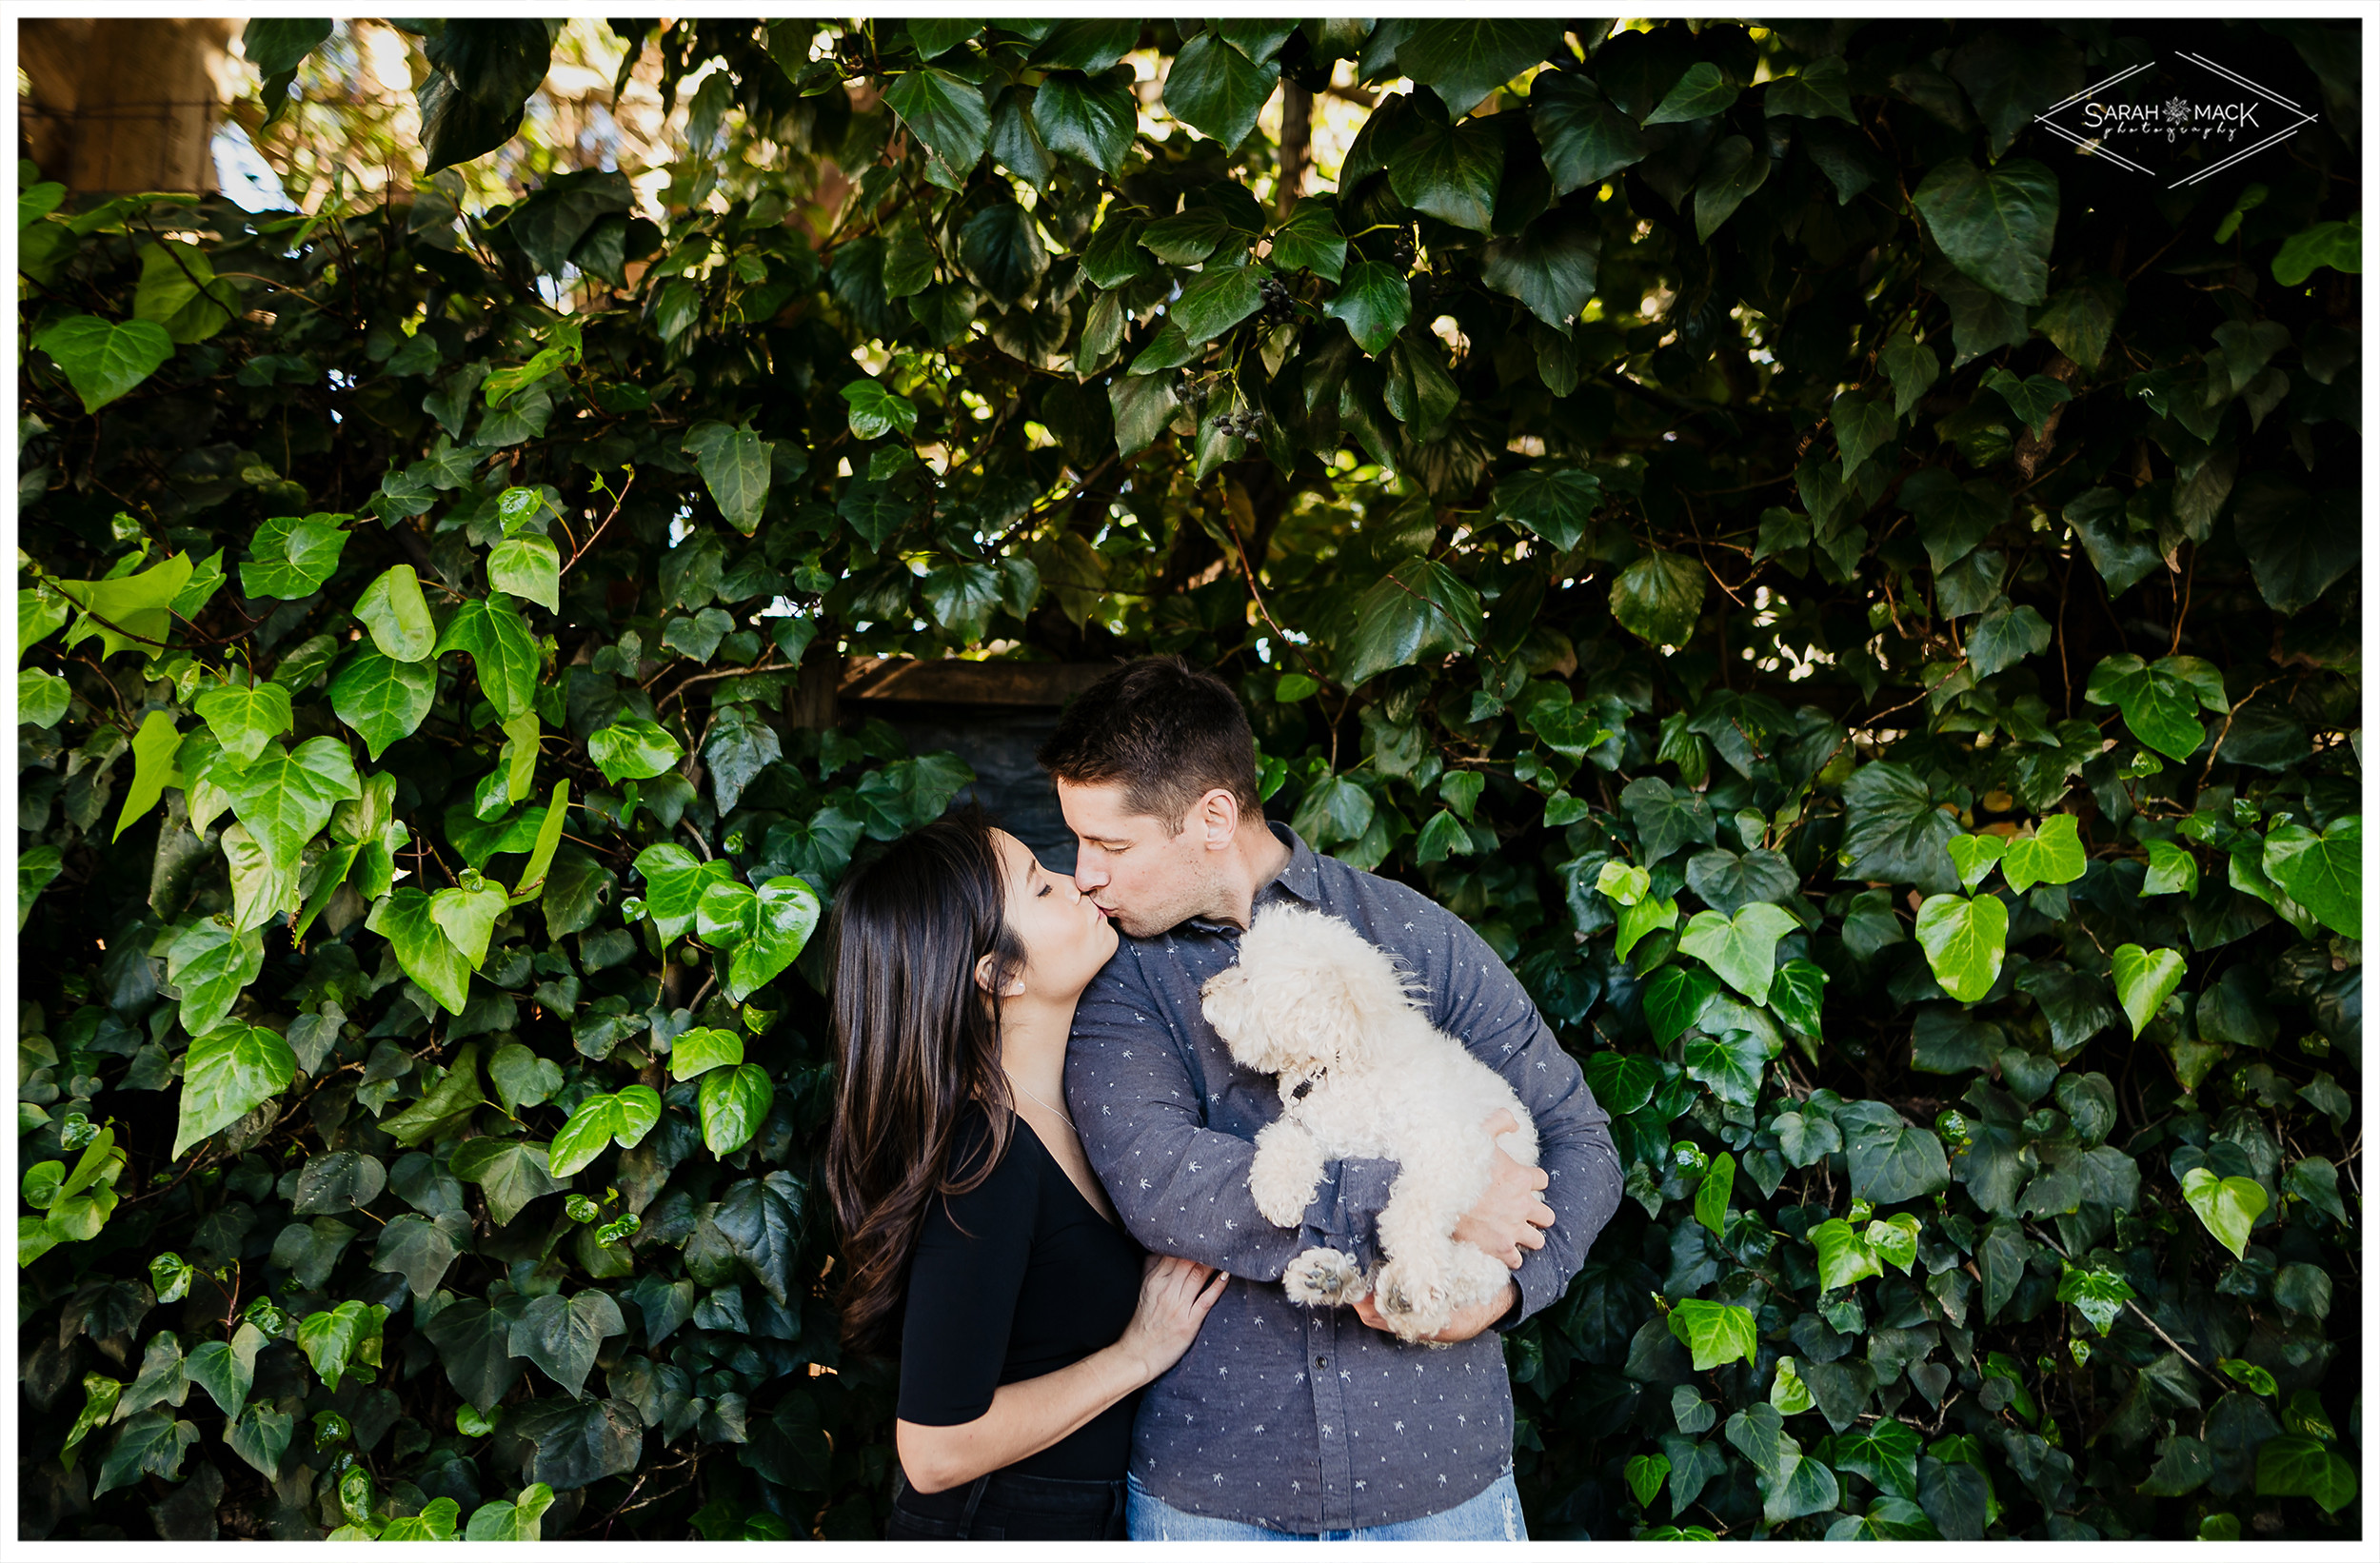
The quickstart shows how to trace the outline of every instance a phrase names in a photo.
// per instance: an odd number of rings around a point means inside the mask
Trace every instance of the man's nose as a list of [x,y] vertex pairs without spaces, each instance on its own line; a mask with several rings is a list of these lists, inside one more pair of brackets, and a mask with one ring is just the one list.
[[1073,880],[1080,893],[1088,896],[1109,881],[1109,877],[1103,869],[1095,862],[1093,851],[1085,849],[1079,854]]

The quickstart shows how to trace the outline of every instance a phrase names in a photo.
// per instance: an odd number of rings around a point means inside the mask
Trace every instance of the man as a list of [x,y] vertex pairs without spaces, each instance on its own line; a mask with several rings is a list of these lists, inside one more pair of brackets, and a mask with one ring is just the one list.
[[[1416,891],[1322,857],[1259,813],[1250,726],[1229,685],[1173,658],[1150,658],[1118,669],[1078,698],[1040,754],[1080,845],[1076,880],[1127,936],[1080,1002],[1068,1048],[1067,1097],[1083,1146],[1128,1229],[1148,1248],[1206,1262],[1236,1276],[1187,1355],[1144,1394],[1135,1427],[1127,1521],[1136,1539],[1526,1538],[1512,1477],[1512,1403],[1499,1333],[1560,1297],[1619,1200],[1622,1181],[1605,1115],[1517,981],[1476,932]],[[1353,1158],[1334,1164],[1299,1229],[1275,1228],[1257,1209],[1247,1185],[1256,1135],[1281,1111],[1274,1080],[1237,1067],[1200,1011],[1200,985],[1229,964],[1257,906],[1286,898],[1344,919],[1418,976],[1430,1019],[1509,1079],[1536,1120],[1542,1168],[1499,1159],[1497,1181],[1455,1231],[1513,1268],[1504,1296],[1458,1316],[1434,1346],[1407,1345],[1386,1333],[1368,1297],[1352,1309],[1310,1309],[1291,1302],[1278,1282],[1293,1256],[1320,1244],[1378,1265],[1374,1225],[1397,1171],[1394,1162]]]

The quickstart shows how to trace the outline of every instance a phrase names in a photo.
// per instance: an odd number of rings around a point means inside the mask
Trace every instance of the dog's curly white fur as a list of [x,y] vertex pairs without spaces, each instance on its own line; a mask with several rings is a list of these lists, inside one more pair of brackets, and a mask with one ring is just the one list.
[[1500,1137],[1501,1149],[1522,1163],[1536,1165],[1538,1146],[1531,1117],[1507,1081],[1430,1022],[1413,1001],[1410,982],[1392,959],[1339,918],[1281,903],[1259,911],[1241,941],[1240,961],[1204,984],[1202,1010],[1240,1064],[1278,1077],[1285,1114],[1259,1134],[1249,1186],[1260,1212],[1277,1226],[1299,1226],[1331,1158],[1393,1158],[1400,1167],[1376,1231],[1385,1259],[1375,1276],[1332,1249],[1311,1248],[1294,1259],[1282,1280],[1290,1296],[1307,1305],[1337,1306],[1373,1294],[1377,1309],[1402,1339],[1421,1340],[1444,1328],[1458,1310],[1495,1296],[1510,1276],[1503,1262],[1451,1236],[1457,1222],[1489,1186],[1496,1145],[1480,1125],[1497,1110],[1509,1111],[1519,1127]]

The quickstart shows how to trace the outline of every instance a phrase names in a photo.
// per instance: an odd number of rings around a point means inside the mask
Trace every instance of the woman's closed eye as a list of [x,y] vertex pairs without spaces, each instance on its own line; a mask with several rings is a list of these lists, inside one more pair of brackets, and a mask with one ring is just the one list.
[[1052,886],[1044,883],[1036,893],[1037,899],[1041,897],[1045,897],[1051,893]]

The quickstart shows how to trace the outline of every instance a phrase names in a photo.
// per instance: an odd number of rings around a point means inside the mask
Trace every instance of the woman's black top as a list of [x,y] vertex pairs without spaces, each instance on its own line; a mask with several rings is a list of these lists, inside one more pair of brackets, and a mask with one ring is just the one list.
[[[932,1197],[909,1272],[901,1350],[898,1416],[916,1425],[949,1426],[971,1422],[989,1411],[997,1386],[1037,1377],[1069,1366],[1119,1340],[1137,1307],[1144,1251],[1088,1201],[1026,1122],[1016,1120],[1005,1156],[983,1182],[963,1195]],[[1126,1468],[1137,1393],[1105,1410],[1061,1442],[1004,1469],[1027,1476],[1120,1481]],[[980,1111],[962,1123],[950,1164],[961,1175],[981,1165],[990,1125]],[[906,1499],[920,1509],[963,1503],[966,1488]]]

